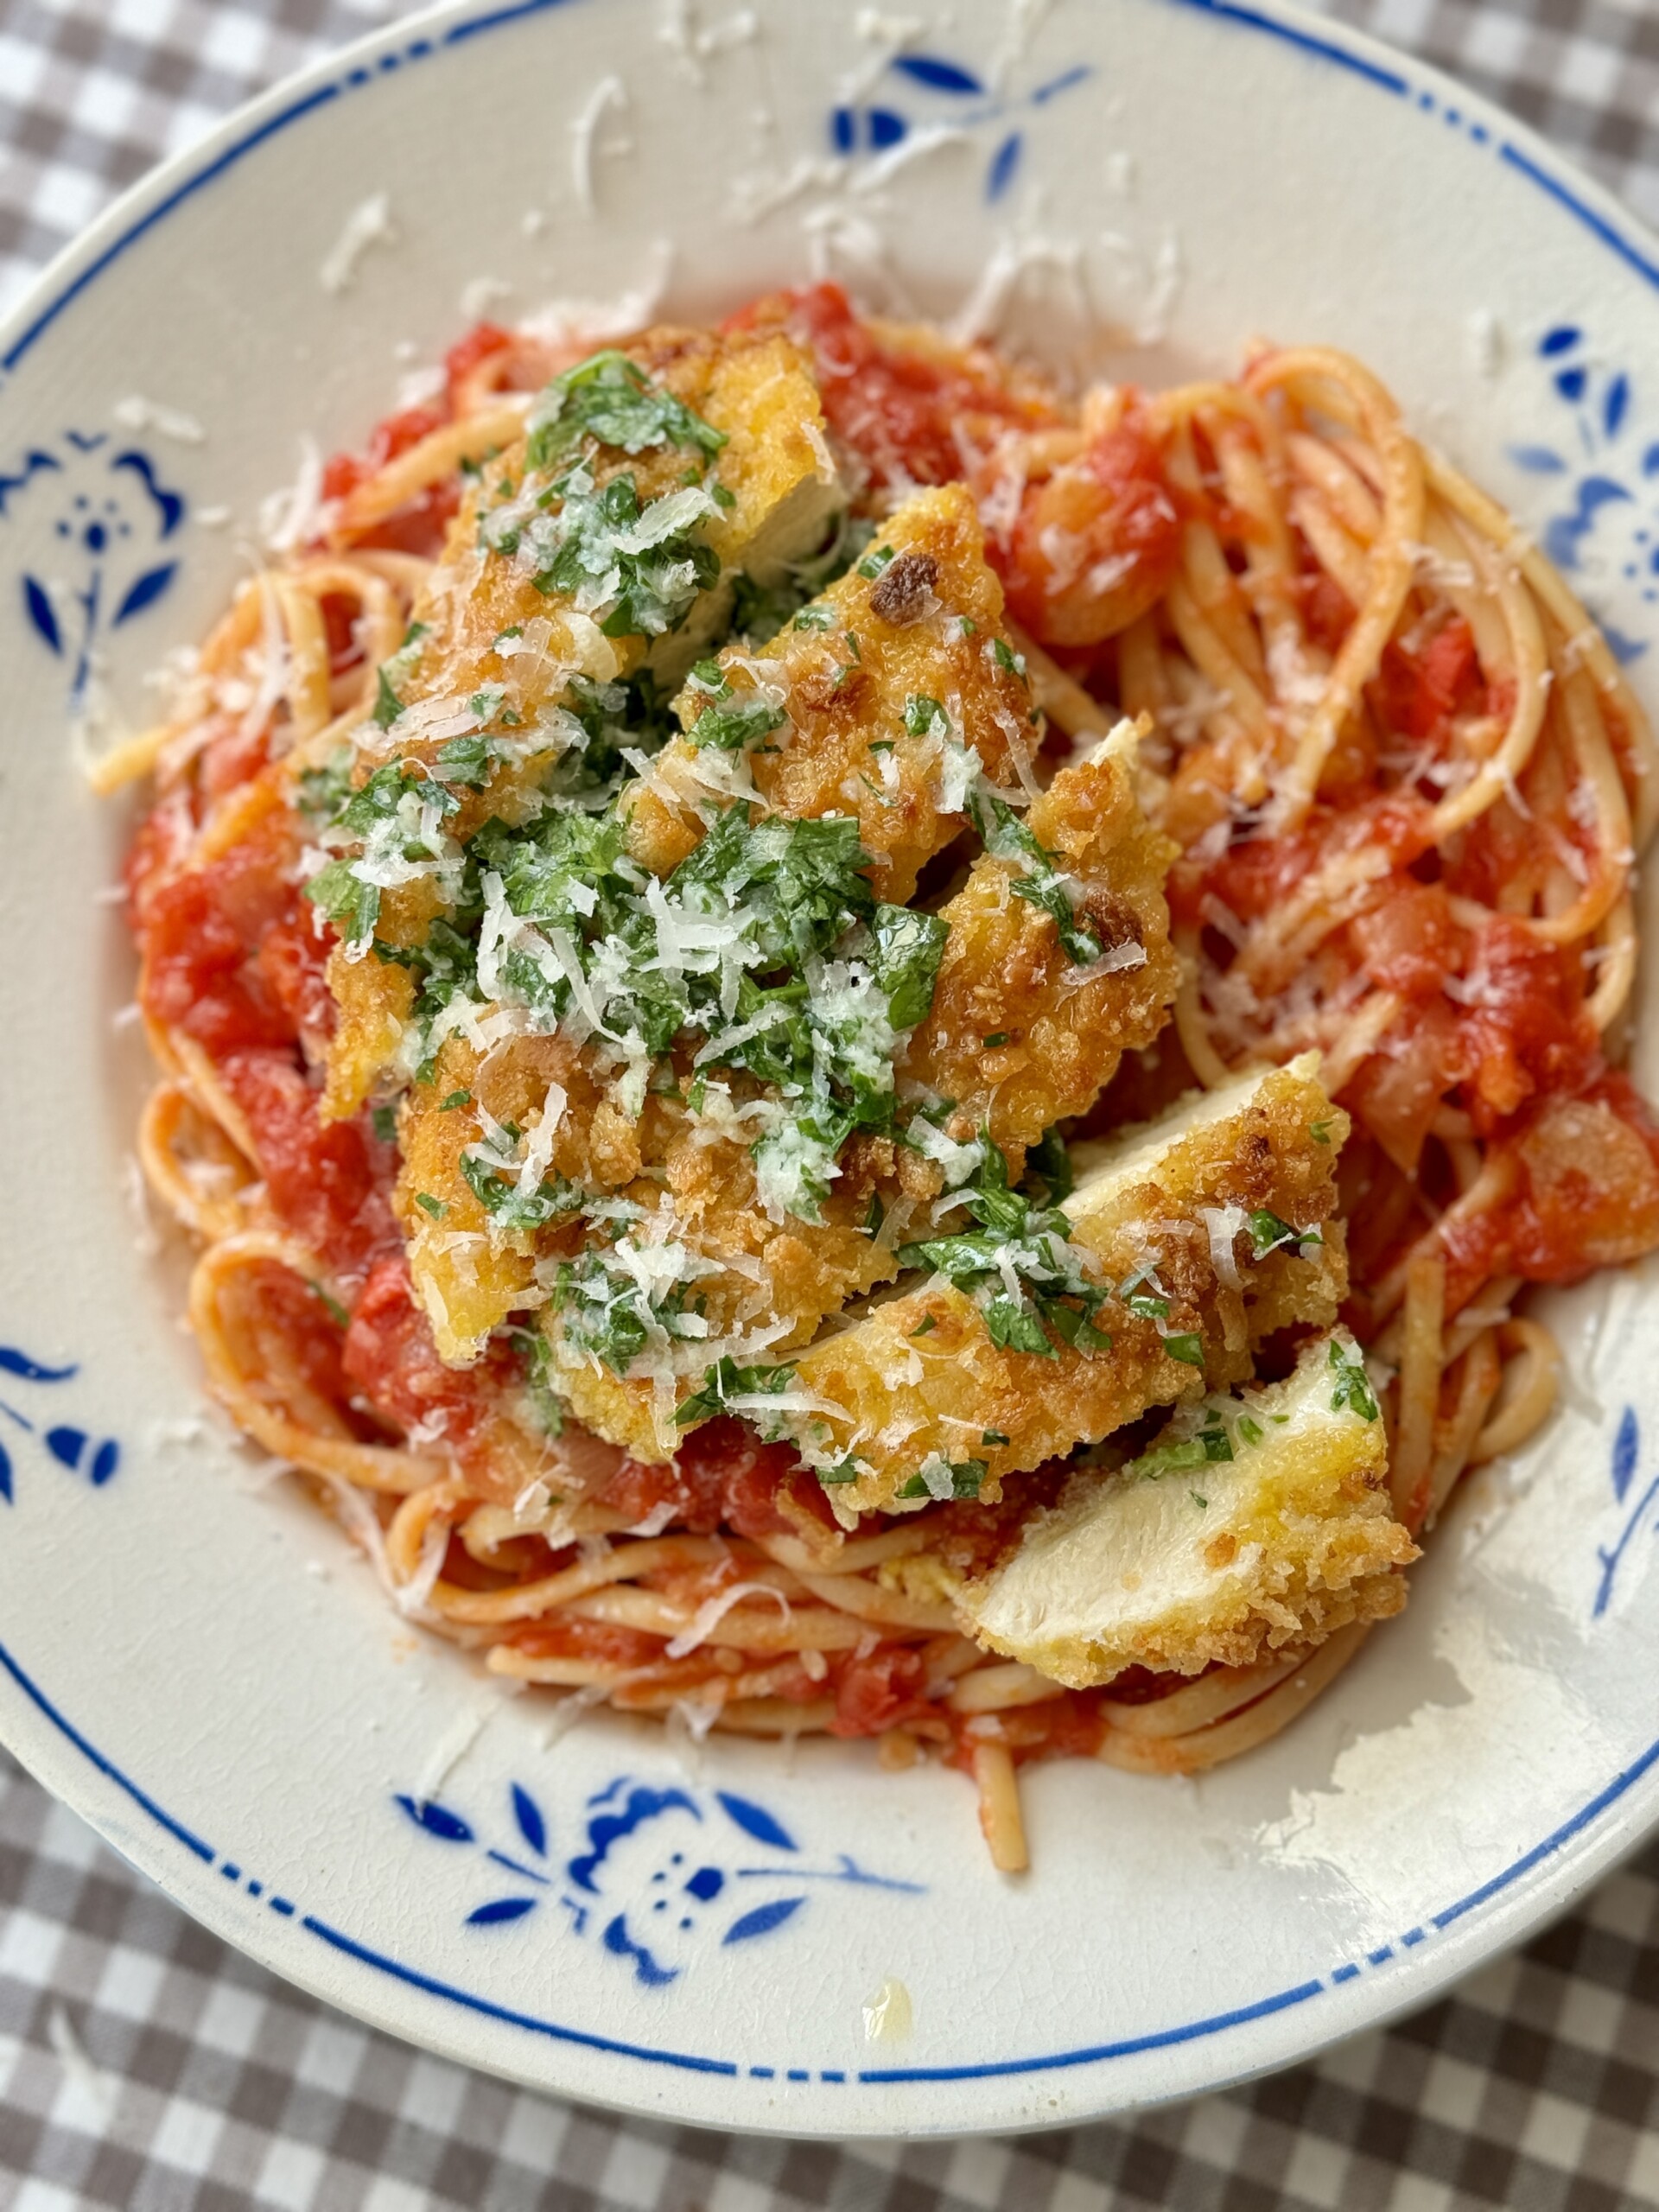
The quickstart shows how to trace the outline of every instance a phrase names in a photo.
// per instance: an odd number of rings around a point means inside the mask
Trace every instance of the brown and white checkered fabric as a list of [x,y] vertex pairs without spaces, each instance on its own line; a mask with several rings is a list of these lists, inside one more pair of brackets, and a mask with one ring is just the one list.
[[[1580,1912],[1415,2018],[1267,2082],[1134,2120],[1012,2140],[841,2147],[760,2140],[613,2118],[514,2090],[364,2030],[253,1967],[185,1918],[0,1754],[0,2212],[1608,2212],[1659,2205],[1659,1848],[1604,1885]],[[336,42],[409,11],[400,0],[0,0],[0,307],[120,188],[233,104]],[[1659,222],[1659,0],[1331,0],[1330,11],[1452,70],[1539,128]]]

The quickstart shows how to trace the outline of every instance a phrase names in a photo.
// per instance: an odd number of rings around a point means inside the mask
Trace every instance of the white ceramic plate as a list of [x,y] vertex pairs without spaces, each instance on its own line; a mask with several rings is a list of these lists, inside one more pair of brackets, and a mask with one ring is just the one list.
[[[900,49],[852,0],[664,12],[656,0],[522,0],[405,24],[270,95],[132,194],[47,276],[0,339],[0,941],[6,946],[0,1077],[0,1733],[41,1777],[200,1919],[282,1974],[401,2036],[539,2086],[709,2125],[830,2134],[946,2133],[1056,2122],[1193,2092],[1292,2060],[1431,1994],[1565,1905],[1659,1816],[1659,1618],[1654,1565],[1659,1431],[1652,1269],[1553,1300],[1573,1375],[1568,1402],[1522,1463],[1473,1483],[1414,1575],[1412,1608],[1288,1736],[1196,1784],[1056,1764],[1027,1783],[1034,1872],[1012,1882],[992,1872],[960,1777],[879,1774],[868,1746],[678,1745],[646,1728],[594,1718],[556,1740],[545,1705],[505,1699],[461,1656],[401,1629],[344,1538],[200,1414],[194,1350],[178,1325],[180,1257],[135,1235],[130,1133],[146,1074],[130,1026],[130,960],[108,896],[130,821],[86,797],[67,725],[78,687],[143,720],[142,671],[206,626],[239,569],[235,538],[301,454],[360,437],[410,357],[428,359],[483,307],[522,315],[554,296],[709,311],[817,267],[844,272],[879,304],[962,317],[1150,379],[1230,364],[1252,334],[1348,345],[1388,377],[1421,428],[1522,514],[1606,616],[1659,707],[1659,246],[1523,132],[1412,63],[1284,9],[1200,0],[1076,0],[1049,10],[958,0]],[[353,211],[384,191],[396,240],[368,244],[342,290],[318,277]],[[910,1993],[909,2036],[873,2038],[864,2012],[891,1979]]]

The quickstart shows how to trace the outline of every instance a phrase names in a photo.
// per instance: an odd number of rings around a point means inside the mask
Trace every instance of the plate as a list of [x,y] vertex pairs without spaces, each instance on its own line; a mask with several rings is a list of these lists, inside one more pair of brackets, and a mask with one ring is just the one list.
[[1659,708],[1659,246],[1494,110],[1356,35],[1272,5],[1121,0],[1041,8],[962,0],[918,28],[858,6],[524,0],[406,22],[271,93],[131,194],[44,277],[0,338],[0,666],[7,671],[0,836],[6,1049],[0,1056],[0,1734],[41,1777],[200,1921],[280,1974],[409,2040],[544,2088],[703,2125],[823,2135],[952,2133],[1074,2121],[1279,2067],[1430,1996],[1564,1907],[1659,1818],[1653,1268],[1551,1299],[1571,1377],[1566,1404],[1532,1451],[1471,1484],[1414,1575],[1412,1608],[1289,1734],[1202,1782],[1163,1783],[1074,1763],[1035,1772],[1025,1794],[1035,1869],[1015,1880],[991,1870],[961,1777],[880,1773],[868,1746],[703,1744],[503,1694],[465,1658],[400,1624],[343,1536],[204,1413],[194,1346],[178,1325],[182,1255],[135,1211],[131,1128],[148,1073],[128,1009],[133,968],[111,895],[131,817],[86,795],[79,750],[97,722],[144,720],[143,671],[201,632],[242,567],[262,496],[378,416],[397,384],[482,311],[519,316],[553,299],[592,325],[718,310],[766,285],[828,270],[877,306],[999,333],[1066,365],[1156,380],[1230,365],[1255,334],[1349,346],[1389,379],[1420,428],[1514,507],[1598,607],[1652,708]]

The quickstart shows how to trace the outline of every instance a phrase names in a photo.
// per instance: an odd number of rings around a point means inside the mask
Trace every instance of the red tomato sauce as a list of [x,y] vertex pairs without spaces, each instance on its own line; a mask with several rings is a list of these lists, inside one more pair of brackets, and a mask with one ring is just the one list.
[[[378,424],[362,453],[338,452],[327,460],[322,474],[324,499],[339,502],[396,459],[454,419],[457,391],[461,380],[494,353],[510,349],[515,342],[511,333],[485,321],[466,334],[445,356],[443,388],[435,397],[388,416]],[[349,534],[351,543],[435,557],[462,497],[463,480],[458,472],[433,486],[386,519]],[[338,613],[325,601],[330,619],[330,645],[338,654],[348,642],[351,610],[340,602]]]
[[827,283],[756,301],[728,320],[732,330],[785,329],[812,359],[826,419],[834,433],[866,463],[873,486],[944,484],[963,478],[975,461],[974,434],[1007,425],[1036,427],[1058,418],[1039,398],[1017,396],[1002,378],[976,370],[971,364],[888,341],[856,314],[840,285]]
[[804,1520],[830,1529],[834,1522],[821,1484],[802,1468],[794,1452],[785,1446],[762,1443],[735,1418],[721,1417],[692,1429],[672,1462],[648,1465],[628,1457],[593,1497],[596,1504],[627,1516],[629,1526],[644,1522],[662,1504],[673,1503],[675,1525],[698,1535],[710,1535],[725,1526],[747,1537],[800,1535]]

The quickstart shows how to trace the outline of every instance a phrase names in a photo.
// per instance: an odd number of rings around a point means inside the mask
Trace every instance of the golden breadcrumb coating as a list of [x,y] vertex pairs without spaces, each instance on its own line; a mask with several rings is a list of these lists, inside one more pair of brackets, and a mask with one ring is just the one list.
[[1359,1347],[1344,1331],[1311,1342],[1287,1382],[1183,1408],[1140,1459],[1116,1474],[1085,1469],[1074,1477],[1055,1507],[1036,1512],[993,1572],[963,1586],[955,1599],[965,1630],[989,1649],[1024,1662],[1073,1689],[1098,1686],[1131,1666],[1192,1676],[1213,1665],[1243,1668],[1285,1648],[1310,1649],[1351,1623],[1389,1616],[1406,1602],[1399,1570],[1419,1554],[1408,1532],[1392,1518],[1383,1423],[1363,1378]]
[[1039,842],[1058,855],[1071,883],[1073,913],[1102,946],[1102,961],[1081,970],[1064,951],[1051,918],[1012,889],[1019,872],[1014,862],[983,853],[974,863],[968,882],[941,910],[950,927],[928,1017],[912,1035],[902,1065],[906,1077],[956,1102],[958,1113],[974,1129],[987,1128],[1004,1151],[1032,1145],[1055,1122],[1084,1113],[1112,1078],[1122,1052],[1148,1045],[1164,1026],[1179,983],[1179,961],[1170,943],[1164,881],[1177,849],[1141,815],[1135,788],[1137,731],[1124,721],[1084,761],[1062,769],[1028,810],[1027,825]]
[[[634,1123],[618,1108],[594,1058],[540,1039],[509,1039],[486,1055],[455,1036],[443,1045],[432,1083],[414,1087],[404,1109],[398,1211],[409,1235],[414,1283],[445,1359],[467,1360],[532,1288],[537,1257],[573,1249],[569,1230],[501,1236],[466,1181],[461,1155],[487,1127],[477,1109],[524,1130],[538,1125],[551,1082],[563,1096],[550,1164],[556,1173],[647,1208],[655,1241],[678,1244],[689,1256],[709,1339],[742,1338],[741,1357],[780,1357],[811,1338],[823,1319],[898,1272],[895,1248],[918,1209],[941,1190],[939,1169],[887,1135],[854,1135],[817,1222],[772,1214],[760,1198],[752,1157],[760,1085],[741,1073],[709,1084],[700,1116],[658,1093]],[[1161,880],[1172,850],[1141,816],[1135,791],[1135,731],[1127,724],[1089,760],[1062,769],[1031,811],[1032,830],[1064,862],[1079,910],[1114,950],[1097,974],[1077,969],[1061,947],[1052,917],[1011,890],[1014,865],[984,856],[943,913],[950,928],[939,982],[954,1019],[982,1022],[971,1041],[931,1020],[919,1030],[902,1079],[944,1093],[962,1077],[972,1087],[950,1126],[965,1138],[986,1125],[1018,1174],[1026,1146],[1060,1114],[1083,1110],[1110,1077],[1121,1050],[1147,1042],[1166,1018],[1177,981]],[[577,1417],[642,1457],[663,1459],[678,1445],[674,1405],[697,1386],[702,1365],[666,1392],[659,1369],[621,1378],[569,1341],[556,1313],[548,1314],[563,1391]],[[905,625],[904,679],[962,698],[955,620],[939,610]],[[1001,1029],[1026,1039],[1000,1085],[982,1043]],[[983,611],[995,605],[995,582],[978,557],[963,595]],[[978,531],[970,516],[950,558],[963,572]],[[683,1096],[696,1071],[686,1051],[676,1052],[675,1086]],[[1019,686],[1018,675],[992,658],[984,682]],[[899,512],[889,534],[899,546],[917,543]],[[976,987],[968,970],[976,958],[992,969]],[[477,1103],[451,1109],[443,1103],[464,1090]]]
[[[1325,1095],[1313,1056],[1185,1101],[1161,1119],[1095,1151],[1094,1166],[1063,1209],[1096,1282],[1114,1292],[1095,1318],[1111,1348],[1087,1352],[1051,1339],[1051,1357],[995,1344],[972,1297],[937,1276],[814,1344],[796,1362],[797,1382],[813,1410],[791,1416],[791,1433],[815,1465],[859,1471],[831,1493],[843,1514],[925,1506],[931,1497],[921,1474],[930,1462],[982,1466],[977,1494],[988,1502],[1000,1497],[1003,1478],[1108,1436],[1154,1406],[1179,1402],[1248,1376],[1253,1345],[1288,1320],[1328,1325],[1346,1287],[1344,1242],[1335,1224],[1334,1164],[1349,1122]],[[1253,1258],[1249,1217],[1259,1210],[1322,1238]],[[1171,1355],[1167,1342],[1197,1337],[1203,1365]],[[1161,1299],[1166,1313],[1136,1312],[1119,1291]]]
[[[969,747],[993,783],[1008,785],[1040,742],[1030,688],[1002,634],[1001,585],[985,561],[983,537],[971,495],[958,485],[915,494],[889,518],[868,554],[757,654],[728,647],[718,658],[734,696],[764,692],[788,715],[788,734],[747,757],[754,791],[771,810],[794,819],[856,816],[877,899],[903,905],[912,897],[921,866],[963,830]],[[695,725],[708,706],[691,688],[676,703],[690,734],[669,745],[629,796],[630,852],[643,863],[664,874],[698,842],[709,765],[695,744]]]
[[[480,725],[470,702],[498,690],[520,728],[533,730],[539,710],[556,705],[573,675],[608,683],[649,664],[666,682],[677,681],[704,641],[725,626],[739,572],[764,583],[781,577],[789,561],[814,547],[841,496],[816,389],[803,353],[785,337],[658,328],[628,346],[628,356],[728,439],[716,461],[719,486],[733,499],[700,527],[719,564],[720,581],[701,596],[686,623],[659,639],[607,635],[563,594],[542,593],[516,561],[479,543],[480,510],[500,484],[523,485],[528,462],[524,439],[486,464],[479,487],[463,502],[413,615],[422,631],[397,691],[405,709],[366,758],[432,764],[446,740]],[[413,1001],[405,969],[339,950],[330,958],[328,979],[340,1011],[328,1063],[324,1113],[343,1118],[357,1111],[397,1052]],[[558,754],[554,743],[494,768],[485,788],[467,796],[449,827],[463,839],[492,814],[517,821],[536,807],[540,778]],[[643,505],[682,486],[686,452],[673,447],[630,454],[603,448],[593,471],[601,486],[624,472],[632,475]],[[391,888],[384,894],[376,936],[387,945],[417,945],[440,906],[428,882]]]

